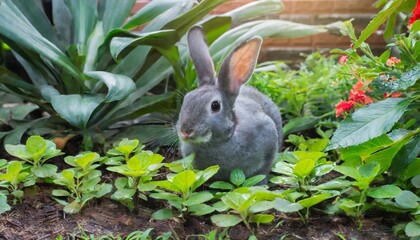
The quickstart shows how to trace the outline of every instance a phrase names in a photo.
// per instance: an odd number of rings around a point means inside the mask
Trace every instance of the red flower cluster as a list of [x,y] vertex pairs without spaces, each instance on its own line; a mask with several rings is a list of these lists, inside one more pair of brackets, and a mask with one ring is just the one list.
[[373,99],[370,97],[366,95],[366,90],[363,89],[364,85],[361,79],[358,80],[358,81],[353,87],[350,91],[350,95],[348,101],[341,100],[336,106],[336,117],[340,117],[343,113],[348,112],[353,108],[356,103],[362,104],[363,105],[367,105],[373,103]]
[[386,65],[389,66],[393,66],[397,63],[400,63],[401,61],[401,60],[395,57],[391,57],[386,61]]
[[416,6],[415,7],[412,12],[412,15],[409,20],[408,24],[409,28],[416,20],[420,19],[420,0],[417,0]]

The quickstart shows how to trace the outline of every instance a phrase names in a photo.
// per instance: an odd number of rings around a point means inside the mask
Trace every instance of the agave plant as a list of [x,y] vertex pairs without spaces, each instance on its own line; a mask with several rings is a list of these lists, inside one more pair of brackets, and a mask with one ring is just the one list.
[[[70,131],[83,135],[86,148],[92,147],[92,137],[100,136],[117,122],[133,119],[152,112],[160,112],[168,108],[176,110],[181,101],[173,92],[188,90],[194,86],[195,74],[188,58],[184,36],[188,29],[195,24],[201,24],[207,33],[211,51],[215,61],[220,61],[237,42],[248,36],[258,34],[264,37],[298,37],[327,31],[321,26],[312,26],[277,20],[261,20],[249,22],[231,29],[241,23],[268,13],[278,12],[284,8],[281,0],[263,0],[254,2],[222,15],[214,16],[207,16],[213,9],[228,0],[203,0],[199,4],[194,0],[153,0],[129,18],[136,0],[52,0],[52,17],[48,18],[41,1],[9,0],[0,0],[0,39],[12,49],[13,54],[25,70],[26,74],[16,74],[4,67],[0,67],[0,90],[18,96],[24,100],[38,105],[40,109],[48,114],[44,117],[22,125],[0,136],[7,135],[5,143],[16,143],[28,129],[44,126],[54,129],[54,135],[66,134]],[[155,88],[166,79],[173,83],[175,88]]]

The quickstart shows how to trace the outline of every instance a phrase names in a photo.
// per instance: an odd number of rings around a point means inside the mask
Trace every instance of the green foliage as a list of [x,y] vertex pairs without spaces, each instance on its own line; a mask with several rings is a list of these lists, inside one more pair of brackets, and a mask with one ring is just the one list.
[[[115,182],[116,191],[112,194],[111,198],[120,202],[127,206],[129,209],[133,210],[135,206],[134,202],[137,202],[137,198],[139,197],[147,201],[147,199],[143,192],[154,190],[155,185],[151,184],[152,178],[156,176],[159,170],[164,164],[160,163],[165,159],[161,155],[153,153],[149,151],[141,151],[142,147],[137,140],[130,140],[124,139],[119,142],[117,146],[109,151],[108,154],[122,153],[125,157],[126,164],[119,163],[120,165],[108,167],[107,171],[115,172],[125,176],[117,178]],[[127,157],[134,152],[136,153],[130,158]]]
[[[54,176],[53,182],[58,185],[66,187],[68,190],[59,189],[61,190],[53,190],[52,194],[55,200],[64,206],[64,211],[68,213],[78,213],[88,201],[94,198],[99,198],[109,193],[112,189],[112,185],[104,183],[100,184],[102,173],[98,170],[95,169],[100,166],[99,162],[102,161],[98,153],[89,152],[75,156],[69,156],[65,158],[65,162],[73,167],[64,170]],[[65,197],[68,201],[59,198]]]
[[24,168],[21,162],[15,161],[11,161],[7,163],[5,173],[0,173],[0,214],[11,209],[7,202],[7,196],[10,195],[13,197],[13,204],[21,203],[24,193],[21,188],[31,186],[35,184],[35,178],[26,170]]
[[156,199],[160,199],[167,200],[169,204],[173,207],[176,212],[175,213],[170,209],[163,209],[156,212],[152,215],[152,218],[160,220],[175,217],[184,217],[186,212],[199,216],[208,214],[214,211],[215,208],[205,203],[213,199],[213,194],[207,191],[195,191],[202,185],[212,177],[219,170],[219,166],[213,166],[201,171],[185,170],[175,174],[167,174],[167,180],[157,181],[151,182],[156,186],[167,191],[160,190],[155,193],[152,193],[150,196]]
[[292,133],[307,130],[312,128],[321,122],[329,119],[333,115],[334,105],[347,91],[349,85],[349,81],[337,81],[337,72],[342,66],[338,64],[336,59],[332,57],[327,57],[317,52],[308,56],[300,65],[298,70],[293,70],[288,68],[280,62],[272,62],[260,64],[249,83],[268,96],[278,105],[286,123],[283,130],[286,135]]
[[61,150],[57,149],[55,144],[51,141],[43,138],[39,136],[32,136],[27,139],[25,146],[21,144],[15,145],[6,144],[5,147],[6,151],[11,155],[20,159],[32,165],[31,170],[34,175],[41,178],[50,177],[57,172],[57,166],[50,164],[43,164],[48,160],[52,158],[63,154]]
[[[169,114],[176,114],[179,110],[182,94],[173,94],[194,88],[196,76],[188,56],[184,35],[191,26],[198,24],[202,25],[208,35],[212,56],[217,64],[239,42],[251,36],[293,38],[326,32],[325,26],[312,26],[280,20],[266,20],[248,21],[272,13],[277,13],[283,9],[282,0],[266,0],[253,2],[219,16],[206,17],[213,9],[228,0],[206,0],[198,2],[193,0],[151,2],[126,21],[129,16],[135,1],[129,0],[119,4],[107,0],[97,5],[95,0],[79,1],[52,1],[53,17],[50,22],[42,5],[29,6],[22,1],[4,0],[0,7],[0,40],[8,44],[29,77],[24,74],[20,76],[3,67],[0,68],[0,89],[34,104],[50,115],[37,122],[30,122],[7,132],[2,132],[0,136],[13,135],[7,138],[7,143],[18,143],[23,133],[29,129],[36,129],[47,127],[60,131],[72,131],[84,136],[84,147],[91,150],[94,142],[114,134],[109,127],[117,122],[133,119],[151,112]],[[146,131],[132,131],[138,129],[134,127],[126,130],[133,136],[145,136]],[[166,127],[164,116],[158,115],[159,128]],[[128,31],[140,27],[138,32]]]
[[231,172],[230,177],[230,183],[222,181],[216,181],[212,183],[209,187],[213,189],[226,190],[232,190],[239,187],[250,187],[262,182],[266,177],[265,175],[257,175],[246,179],[244,172],[240,169],[235,169]]

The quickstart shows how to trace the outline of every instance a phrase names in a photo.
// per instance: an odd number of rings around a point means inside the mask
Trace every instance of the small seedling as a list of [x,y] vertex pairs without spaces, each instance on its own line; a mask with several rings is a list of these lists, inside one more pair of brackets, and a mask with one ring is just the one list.
[[209,187],[213,189],[226,190],[234,190],[235,188],[244,187],[250,187],[262,182],[266,177],[265,175],[258,175],[251,177],[247,179],[244,173],[241,169],[235,169],[231,172],[230,177],[230,183],[222,181],[217,181],[212,183]]
[[17,161],[12,161],[7,164],[6,173],[0,173],[0,189],[5,189],[0,191],[0,213],[6,211],[10,210],[10,206],[7,203],[7,194],[13,196],[13,204],[22,202],[24,192],[21,188],[31,186],[35,184],[35,178],[29,172],[24,170],[21,162]]
[[164,165],[162,162],[165,158],[160,155],[149,151],[141,151],[127,160],[126,164],[122,164],[117,166],[108,167],[107,170],[126,176],[118,178],[115,182],[115,186],[117,189],[111,197],[113,199],[119,201],[125,205],[131,210],[135,207],[135,203],[138,197],[147,200],[146,195],[142,194],[144,192],[153,190],[156,186],[150,183],[153,177],[157,175],[159,169]]
[[57,170],[57,166],[50,164],[43,164],[48,160],[52,158],[63,154],[61,150],[57,149],[55,143],[51,141],[45,139],[40,136],[30,136],[27,140],[25,145],[21,144],[17,145],[13,145],[7,144],[5,146],[6,151],[11,155],[20,159],[33,166],[31,170],[34,175],[41,178],[51,177],[55,174]]
[[[56,201],[65,206],[64,211],[68,213],[78,213],[88,201],[94,198],[99,198],[110,192],[112,189],[112,185],[104,183],[100,184],[102,173],[98,170],[95,169],[100,166],[99,162],[102,160],[97,153],[89,152],[87,153],[81,154],[74,157],[72,155],[65,158],[66,163],[74,167],[69,169],[64,170],[55,176],[53,182],[58,185],[65,186],[68,190],[53,190],[52,194],[55,196]],[[56,197],[65,197],[71,201],[69,202],[62,200]]]
[[188,212],[199,216],[211,213],[216,209],[205,203],[213,199],[213,195],[207,191],[196,192],[195,190],[211,178],[219,170],[219,166],[211,166],[204,170],[200,171],[185,170],[176,174],[167,174],[167,180],[152,182],[157,186],[170,192],[161,191],[151,194],[150,196],[157,199],[167,200],[170,205],[174,208],[175,212],[170,209],[163,209],[156,212],[152,215],[152,218],[161,220],[162,219],[166,219],[174,217],[185,217],[186,212]]

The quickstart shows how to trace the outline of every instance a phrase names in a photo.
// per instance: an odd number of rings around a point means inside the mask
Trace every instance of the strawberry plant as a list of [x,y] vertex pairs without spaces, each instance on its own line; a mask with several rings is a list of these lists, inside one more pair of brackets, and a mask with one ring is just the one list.
[[40,136],[30,136],[27,140],[25,145],[21,144],[15,145],[6,144],[5,147],[6,151],[11,155],[20,159],[33,166],[31,168],[32,173],[37,177],[44,178],[53,176],[57,170],[57,166],[50,164],[43,164],[48,160],[52,158],[63,154],[61,150],[57,149],[55,143],[49,140],[46,140]]
[[[100,166],[99,162],[102,160],[97,153],[88,152],[74,156],[69,156],[65,158],[65,162],[74,167],[72,168],[66,169],[54,176],[53,182],[58,185],[64,186],[68,190],[59,189],[61,190],[53,190],[52,194],[53,194],[55,200],[64,206],[64,211],[68,213],[78,213],[88,201],[94,198],[99,198],[110,192],[112,189],[112,185],[104,183],[100,184],[102,173],[98,170],[95,169]],[[60,199],[62,197],[66,197],[68,201]]]

